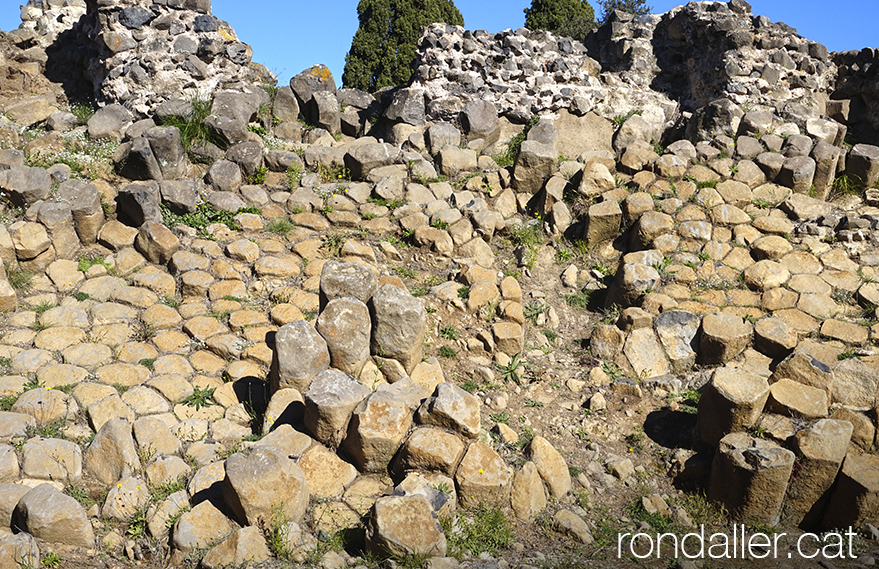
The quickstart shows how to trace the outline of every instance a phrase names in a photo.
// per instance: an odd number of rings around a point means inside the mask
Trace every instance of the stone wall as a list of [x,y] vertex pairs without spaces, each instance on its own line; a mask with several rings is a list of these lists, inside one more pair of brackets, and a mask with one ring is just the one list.
[[728,98],[739,104],[765,105],[781,112],[787,102],[815,98],[820,99],[833,89],[837,70],[824,46],[801,37],[794,29],[782,23],[772,23],[767,17],[752,15],[746,1],[727,2],[692,2],[660,15],[635,16],[617,12],[610,22],[589,35],[586,41],[589,55],[597,59],[605,70],[616,73],[626,82],[665,93],[686,111],[693,111],[719,98]]
[[833,59],[839,70],[838,79],[829,114],[838,121],[846,123],[856,140],[873,144],[879,143],[879,50],[872,48],[835,53]]
[[793,28],[750,13],[750,5],[740,0],[729,2],[693,2],[660,15],[634,16],[620,12],[586,38],[586,45],[542,31],[508,30],[494,34],[441,24],[429,26],[422,35],[413,87],[424,88],[428,119],[452,121],[466,104],[481,99],[493,103],[500,113],[515,122],[524,122],[533,115],[567,109],[578,115],[591,111],[612,119],[638,110],[648,123],[664,131],[681,118],[683,126],[690,114],[721,98],[749,108],[767,110],[797,124],[826,115],[826,102],[836,82],[837,68],[824,46],[800,37]]
[[21,14],[22,24],[18,30],[28,32],[32,31],[34,35],[33,39],[36,44],[45,49],[53,43],[59,35],[73,27],[86,14],[87,9],[85,0],[28,0],[27,5],[21,7]]
[[231,25],[212,16],[210,0],[88,0],[29,0],[29,4],[22,8],[22,26],[12,34],[13,40],[22,47],[46,52],[42,59],[47,77],[63,85],[70,99],[93,98],[102,104],[122,103],[138,116],[146,116],[159,105],[186,92],[206,97],[215,91],[225,89],[244,91],[251,89],[254,84],[275,83],[277,78],[263,66],[252,62],[252,48],[239,40]]
[[624,79],[603,74],[601,65],[589,56],[582,44],[569,38],[558,38],[546,31],[507,30],[494,34],[435,23],[426,29],[420,41],[419,58],[413,86],[423,88],[426,96],[428,117],[433,120],[453,120],[463,107],[476,99],[492,102],[500,114],[515,122],[523,123],[535,114],[569,109],[578,115],[594,110],[608,117],[637,110],[661,123],[675,119],[678,105],[660,92],[638,89]]

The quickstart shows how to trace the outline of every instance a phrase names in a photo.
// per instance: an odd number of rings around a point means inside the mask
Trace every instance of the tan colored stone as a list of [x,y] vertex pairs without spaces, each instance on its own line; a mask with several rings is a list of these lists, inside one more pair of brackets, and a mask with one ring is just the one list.
[[623,351],[638,377],[650,378],[667,374],[671,370],[668,360],[662,347],[657,340],[652,328],[647,327],[635,330],[629,334]]
[[308,451],[303,454],[299,462],[300,467],[305,476],[311,495],[317,498],[330,498],[344,493],[346,487],[350,485],[357,476],[357,469],[352,465],[342,460],[334,453],[322,445],[313,445]]
[[779,310],[774,313],[774,317],[781,319],[798,333],[802,335],[807,335],[814,331],[818,330],[820,323],[812,317],[801,310],[794,308]]
[[593,245],[612,239],[618,236],[623,215],[618,203],[613,200],[607,200],[590,206],[585,229],[584,238],[588,244]]
[[766,318],[758,321],[755,326],[754,331],[754,347],[763,353],[772,357],[783,357],[796,347],[799,339],[796,331],[790,328],[786,323],[779,319],[771,318]]
[[724,505],[732,518],[743,523],[764,523],[773,525],[779,522],[782,505],[796,457],[794,453],[766,440],[756,439],[744,433],[731,433],[721,440],[712,465],[708,493],[709,498]]
[[766,405],[768,410],[785,415],[801,416],[810,419],[826,417],[828,413],[829,398],[827,392],[822,389],[812,387],[787,379],[780,379],[770,386],[770,395]]
[[561,498],[571,490],[571,478],[567,464],[559,452],[544,438],[536,435],[525,450],[527,456],[533,461],[549,490],[550,495],[555,498]]
[[22,413],[32,416],[41,425],[47,425],[67,419],[69,413],[70,397],[61,391],[44,388],[35,388],[27,391],[19,396],[11,408],[12,413]]
[[808,315],[821,320],[832,318],[838,314],[841,310],[832,297],[826,294],[801,294],[797,304],[797,309]]
[[584,520],[569,510],[563,509],[557,512],[553,517],[553,521],[566,533],[576,538],[583,544],[588,545],[594,541],[588,526]]
[[521,303],[522,301],[522,292],[521,287],[516,279],[511,276],[506,276],[501,282],[500,288],[502,297],[506,300]]
[[782,286],[787,282],[790,277],[790,272],[780,264],[774,261],[768,260],[762,260],[746,268],[744,272],[745,282],[751,287],[758,290],[766,290]]
[[223,498],[238,519],[245,523],[255,524],[260,520],[268,523],[277,504],[281,504],[281,512],[291,520],[298,523],[304,514],[309,500],[309,488],[302,469],[282,452],[272,447],[263,446],[250,448],[242,453],[236,453],[226,460],[226,473],[223,483]]
[[875,523],[876,513],[879,509],[879,457],[869,454],[858,455],[854,453],[847,453],[822,519],[821,527],[825,529],[858,527],[865,523]]
[[429,428],[417,428],[410,436],[401,449],[399,457],[400,467],[405,470],[436,470],[452,476],[464,453],[465,445],[458,437],[441,430]]
[[702,439],[710,444],[715,444],[728,433],[742,431],[756,423],[769,396],[769,385],[766,379],[748,372],[726,367],[715,370],[709,383],[706,387],[701,398],[698,410],[697,429]]
[[873,369],[855,358],[849,358],[837,363],[833,369],[832,402],[863,410],[875,407],[877,394],[879,390],[879,371]]
[[470,446],[455,474],[455,480],[459,493],[459,500],[462,507],[475,507],[482,504],[496,504],[502,506],[509,500],[509,493],[512,474],[504,462],[491,447],[477,442]]
[[[766,259],[776,261],[780,260],[793,250],[793,248],[789,241],[783,237],[776,235],[768,235],[757,240],[752,244],[751,249],[752,254],[759,260]],[[785,270],[783,265],[780,266]]]
[[94,547],[94,534],[86,514],[81,505],[72,498],[62,493],[49,484],[41,484],[31,490],[20,499],[12,514],[12,524],[20,530],[28,533],[39,539],[52,543],[60,543],[89,549]]
[[736,315],[725,313],[720,314],[710,314],[704,317],[702,323],[702,334],[700,340],[700,351],[699,356],[702,361],[708,363],[723,364],[730,361],[742,352],[750,343],[753,332],[753,326]]
[[411,496],[389,496],[377,499],[371,510],[367,527],[367,542],[370,548],[378,552],[404,557],[413,555],[437,557],[442,557],[446,554],[447,545],[445,536],[429,501],[423,496],[413,495]]
[[805,352],[797,351],[786,358],[776,366],[770,379],[771,383],[783,379],[789,379],[810,387],[821,389],[829,393],[833,391],[834,375],[831,368],[812,356]]
[[177,286],[174,277],[169,274],[162,272],[153,272],[149,273],[143,271],[132,276],[132,282],[135,286],[150,290],[162,297],[168,298],[172,298],[176,295]]
[[822,323],[820,331],[823,336],[849,344],[855,344],[860,345],[866,342],[868,337],[869,332],[866,327],[851,323],[837,320],[827,320]]
[[388,464],[396,453],[412,422],[412,414],[405,402],[387,392],[375,392],[354,410],[348,428],[348,435],[343,442],[343,446],[361,471],[372,472],[386,471]]
[[200,548],[205,548],[223,539],[232,533],[235,527],[233,522],[225,515],[208,499],[196,505],[189,511],[182,514],[174,525],[171,533],[173,546],[185,554]]
[[545,488],[534,462],[528,461],[516,474],[513,480],[510,497],[512,510],[515,516],[522,521],[528,522],[541,513],[547,506],[547,501]]
[[829,497],[828,492],[836,478],[846,454],[852,434],[852,424],[843,421],[823,419],[806,429],[799,431],[792,440],[797,457],[798,469],[788,488],[784,509],[784,516],[792,524],[814,527],[820,523],[820,518]]
[[144,366],[122,363],[117,363],[104,366],[98,369],[96,373],[99,382],[109,385],[113,385],[117,384],[125,386],[131,386],[138,385],[146,381],[150,375],[150,370]]
[[524,348],[524,330],[522,326],[514,322],[499,322],[492,325],[492,329],[496,350],[509,356],[512,356],[522,352]]
[[201,561],[201,565],[208,569],[217,569],[230,566],[245,566],[251,564],[257,564],[271,559],[271,553],[262,532],[257,527],[249,526],[235,532],[208,552]]

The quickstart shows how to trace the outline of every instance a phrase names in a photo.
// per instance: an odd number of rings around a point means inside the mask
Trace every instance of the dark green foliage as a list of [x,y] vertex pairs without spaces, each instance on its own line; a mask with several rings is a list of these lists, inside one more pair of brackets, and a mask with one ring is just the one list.
[[532,0],[531,7],[525,9],[525,27],[532,30],[544,29],[557,35],[571,37],[581,42],[596,25],[593,8],[586,0]]
[[344,86],[373,92],[384,87],[408,84],[413,72],[412,64],[421,27],[438,22],[464,26],[464,19],[452,0],[359,0],[358,9],[359,27],[353,39],[351,48],[346,57],[346,63],[342,79]]
[[601,24],[607,23],[612,13],[617,10],[637,15],[642,15],[649,14],[654,7],[646,5],[646,0],[597,0],[602,10],[602,15]]

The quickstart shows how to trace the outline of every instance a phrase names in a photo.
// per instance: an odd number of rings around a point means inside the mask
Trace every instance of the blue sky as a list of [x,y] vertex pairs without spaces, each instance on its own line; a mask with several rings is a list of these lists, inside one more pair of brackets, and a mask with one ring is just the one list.
[[[282,83],[287,83],[290,77],[317,63],[327,64],[340,84],[346,54],[358,25],[355,0],[323,0],[318,2],[294,0],[212,0],[214,14],[230,23],[242,39],[253,47],[255,61],[262,63],[278,75]],[[878,47],[879,0],[751,0],[753,13],[792,25],[804,37],[824,44],[832,51]],[[483,29],[493,32],[522,26],[524,22],[523,9],[531,3],[527,0],[455,0],[468,29]],[[20,12],[9,3],[0,12],[0,29],[9,30],[19,26]],[[681,3],[670,0],[656,0],[647,3],[653,6],[655,14],[664,12]],[[597,11],[597,2],[591,2]]]

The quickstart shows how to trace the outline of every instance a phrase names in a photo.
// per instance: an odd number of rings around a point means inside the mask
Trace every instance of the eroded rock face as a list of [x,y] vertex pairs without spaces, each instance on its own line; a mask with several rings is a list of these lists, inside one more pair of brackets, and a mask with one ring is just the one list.
[[[381,98],[336,88],[325,66],[305,71],[279,92],[273,111],[307,147],[267,152],[247,129],[266,100],[259,92],[216,91],[209,123],[232,148],[217,153],[204,181],[168,179],[191,175],[176,129],[154,125],[188,110],[189,102],[169,100],[140,122],[136,105],[162,101],[151,85],[95,114],[85,134],[129,141],[125,178],[146,177],[134,185],[65,181],[65,166],[27,168],[22,150],[0,150],[0,187],[29,209],[20,222],[0,226],[0,258],[6,266],[45,270],[32,293],[17,299],[0,266],[0,294],[28,308],[4,317],[0,395],[18,394],[32,375],[46,386],[20,394],[10,413],[0,413],[0,442],[28,440],[19,450],[0,443],[0,482],[99,482],[112,487],[102,514],[123,521],[146,502],[146,489],[190,472],[180,450],[201,466],[187,488],[157,505],[148,523],[154,537],[168,533],[167,521],[192,505],[171,531],[178,553],[220,542],[203,565],[240,564],[266,554],[256,528],[283,501],[292,550],[316,540],[297,525],[310,494],[315,500],[316,531],[335,531],[373,510],[372,546],[387,553],[441,555],[445,546],[434,520],[461,506],[500,505],[524,521],[593,483],[631,482],[637,470],[632,459],[611,456],[571,479],[585,451],[563,439],[580,428],[572,422],[547,440],[537,435],[519,460],[509,455],[521,435],[503,422],[494,427],[505,446],[487,445],[479,406],[500,412],[524,405],[577,412],[576,393],[592,411],[616,412],[618,405],[651,393],[678,395],[709,375],[688,373],[696,361],[729,366],[715,370],[698,406],[698,433],[720,456],[712,483],[739,517],[770,523],[788,475],[787,510],[817,525],[830,492],[838,502],[825,523],[870,521],[879,492],[869,457],[846,456],[848,439],[867,452],[876,442],[872,414],[879,377],[870,360],[847,359],[822,336],[857,350],[872,332],[853,318],[839,293],[852,293],[865,308],[879,303],[875,247],[879,189],[865,192],[866,207],[839,208],[799,193],[813,173],[817,198],[838,170],[871,182],[879,175],[878,148],[859,144],[847,156],[839,150],[848,114],[843,101],[827,101],[825,120],[799,99],[828,64],[819,44],[804,43],[789,30],[743,14],[743,0],[687,7],[666,15],[615,19],[610,29],[638,53],[647,34],[673,45],[674,25],[704,38],[724,37],[703,57],[723,56],[723,70],[717,77],[688,76],[669,100],[650,90],[680,70],[656,60],[610,54],[604,74],[576,42],[524,30],[490,36],[446,27],[429,29],[422,47],[439,58],[422,83]],[[555,336],[570,331],[570,315],[550,305],[554,299],[510,275],[505,239],[535,223],[558,234],[586,215],[584,234],[601,260],[591,271],[573,263],[562,273],[563,286],[589,294],[613,283],[611,301],[631,307],[592,331],[590,369],[566,366],[550,402],[538,391],[466,394],[454,365],[476,382],[536,379]],[[248,53],[211,14],[207,0],[133,0],[126,6],[104,6],[87,16],[110,14],[101,46],[129,59],[117,83],[171,57],[195,77],[220,60],[246,61]],[[241,232],[220,223],[203,231],[163,226],[160,204],[179,214],[195,212],[201,200],[234,214]],[[490,156],[535,109],[547,112],[527,135],[514,169],[498,168]],[[66,419],[70,436],[99,431],[81,460],[74,442],[34,438],[30,430],[52,419]],[[307,171],[288,194],[286,170],[344,163],[360,182],[338,187]],[[387,142],[332,140],[335,131],[362,133],[370,114],[389,104]],[[586,544],[593,539],[580,509],[555,512],[556,526]],[[738,97],[778,73],[777,84],[759,96],[774,101],[773,111],[745,111]],[[454,342],[441,334],[445,308],[477,317]],[[45,114],[45,101],[26,100],[0,109],[25,124]],[[72,259],[98,240],[114,254],[84,270]],[[691,97],[716,97],[671,131],[669,120]],[[408,265],[450,277],[416,291]],[[267,398],[262,438],[250,448],[254,403]],[[73,114],[50,115],[50,136],[76,127]],[[0,489],[0,519],[8,520],[21,495]],[[461,359],[438,360],[433,325]],[[547,268],[558,242],[544,243],[530,277]],[[282,237],[268,224],[289,214],[296,225]],[[699,138],[652,146],[662,131]],[[410,232],[418,252],[392,245],[401,230]],[[331,252],[338,226],[360,230]],[[566,200],[574,190],[594,204],[584,212]],[[464,299],[448,263],[469,267],[458,277],[470,290]],[[481,78],[452,69],[462,53]],[[826,417],[831,402],[833,418],[802,429],[798,419]],[[457,183],[426,182],[433,166]],[[753,34],[749,40],[724,27],[742,21]],[[213,401],[200,407],[191,403],[211,385]],[[299,111],[320,127],[302,134]],[[637,107],[643,113],[612,122],[608,117]],[[799,449],[793,471],[789,453],[768,439]],[[264,185],[251,180],[263,164],[270,169]],[[384,472],[404,481],[390,492]],[[235,443],[246,450],[220,461]],[[752,467],[755,461],[770,465],[771,475]],[[267,394],[260,382],[271,363]],[[263,213],[234,213],[251,204]],[[0,127],[0,142],[17,133]],[[192,37],[206,38],[190,55]],[[229,508],[214,507],[223,491]],[[576,417],[585,431],[596,423]],[[166,30],[174,41],[155,41]]]

